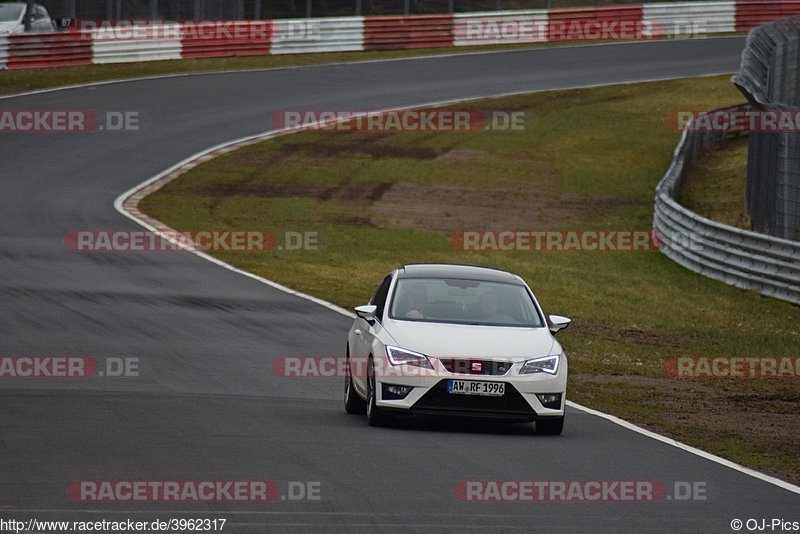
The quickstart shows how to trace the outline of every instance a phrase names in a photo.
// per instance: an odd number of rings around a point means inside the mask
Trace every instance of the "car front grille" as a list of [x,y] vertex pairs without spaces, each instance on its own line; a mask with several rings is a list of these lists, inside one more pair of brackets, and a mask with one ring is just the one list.
[[456,374],[501,376],[507,373],[512,366],[514,362],[509,362],[486,360],[452,359],[446,359],[442,358],[440,361],[448,372]]
[[537,415],[513,385],[505,383],[505,394],[501,397],[454,394],[449,393],[447,389],[447,380],[441,380],[415,403],[411,409],[442,411],[485,413],[499,412],[532,416]]

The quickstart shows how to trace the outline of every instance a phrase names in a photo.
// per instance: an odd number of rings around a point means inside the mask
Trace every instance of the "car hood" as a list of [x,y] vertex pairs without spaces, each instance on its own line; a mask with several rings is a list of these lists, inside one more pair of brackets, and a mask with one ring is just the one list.
[[25,29],[22,25],[15,21],[9,22],[0,22],[0,35],[5,35],[22,32]]
[[529,328],[461,325],[408,321],[387,320],[384,326],[400,347],[435,357],[482,358],[499,358],[513,360],[521,360],[550,354],[554,344],[554,340],[548,328]]

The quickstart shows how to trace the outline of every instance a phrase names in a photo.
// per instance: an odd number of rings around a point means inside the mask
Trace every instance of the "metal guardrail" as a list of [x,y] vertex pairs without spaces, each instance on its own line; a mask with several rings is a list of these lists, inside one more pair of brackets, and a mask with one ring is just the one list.
[[624,3],[638,5],[651,0],[632,0],[293,0],[289,1],[283,0],[36,0],[45,5],[52,16],[57,18],[104,19],[108,20],[133,19],[202,20],[243,20],[325,17],[405,15],[543,9],[564,9],[586,7],[600,7]]
[[[797,131],[763,131],[752,133],[749,143],[747,203],[753,226],[757,231],[792,240],[800,240],[800,154],[798,150],[800,135]],[[739,72],[734,76],[733,81],[755,109],[765,112],[781,112],[794,115],[800,115],[800,22],[800,17],[789,17],[765,24],[751,31],[748,37]]]
[[[800,243],[753,232],[725,225],[708,219],[692,212],[679,203],[680,194],[684,181],[694,162],[705,154],[722,146],[737,134],[721,132],[694,131],[691,120],[686,126],[668,169],[656,188],[653,229],[662,241],[661,251],[675,262],[692,271],[744,289],[756,289],[762,294],[800,305]],[[749,106],[740,106],[717,111],[727,112]]]

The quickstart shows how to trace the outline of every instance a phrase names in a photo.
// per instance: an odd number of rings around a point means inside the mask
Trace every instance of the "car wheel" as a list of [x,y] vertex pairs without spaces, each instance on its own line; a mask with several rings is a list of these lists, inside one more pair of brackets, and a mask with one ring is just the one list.
[[540,435],[560,435],[563,430],[565,419],[565,415],[557,418],[543,419],[536,421],[535,425],[536,427],[536,433]]
[[349,414],[358,414],[363,415],[366,411],[366,402],[359,396],[354,387],[352,377],[350,364],[349,349],[348,347],[346,362],[346,371],[344,393],[344,403],[345,411]]
[[368,422],[370,426],[382,426],[387,424],[390,418],[377,407],[376,402],[376,382],[374,368],[373,358],[370,356],[367,366],[367,381],[368,397],[366,403],[366,407]]

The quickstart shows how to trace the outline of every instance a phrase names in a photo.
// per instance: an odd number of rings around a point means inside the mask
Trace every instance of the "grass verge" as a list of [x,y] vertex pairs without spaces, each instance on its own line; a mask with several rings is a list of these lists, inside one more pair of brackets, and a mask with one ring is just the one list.
[[712,220],[748,230],[752,229],[750,217],[747,213],[746,195],[748,140],[744,138],[737,138],[719,150],[713,152],[697,162],[688,176],[681,193],[681,202],[689,209]]
[[142,201],[140,209],[177,229],[267,229],[281,236],[285,231],[318,231],[322,247],[317,251],[217,254],[223,261],[349,308],[367,301],[384,274],[401,263],[442,261],[492,266],[518,273],[530,283],[547,312],[570,315],[576,323],[560,337],[570,355],[570,398],[784,479],[800,482],[800,380],[681,380],[668,377],[664,364],[672,356],[798,356],[800,312],[797,307],[716,282],[684,269],[657,252],[469,252],[453,249],[448,236],[463,229],[650,229],[655,185],[666,169],[679,136],[660,122],[667,111],[678,109],[710,109],[736,104],[742,99],[725,76],[577,90],[546,92],[460,105],[458,109],[526,111],[525,130],[435,133],[302,132],[245,148],[205,163]]

